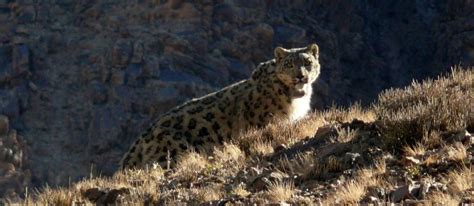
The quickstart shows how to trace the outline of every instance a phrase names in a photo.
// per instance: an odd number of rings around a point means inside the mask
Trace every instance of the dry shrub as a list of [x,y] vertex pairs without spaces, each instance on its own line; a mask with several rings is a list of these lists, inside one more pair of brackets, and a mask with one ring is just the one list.
[[237,145],[243,150],[244,150],[247,155],[253,157],[262,157],[270,154],[273,153],[273,144],[272,142],[268,140],[264,140],[262,130],[258,130],[254,129],[256,130],[249,130],[248,132],[241,135],[237,137],[236,142]]
[[426,131],[423,135],[422,140],[422,144],[426,146],[427,149],[432,149],[438,147],[443,144],[444,144],[444,142],[439,131],[435,130],[433,131]]
[[467,157],[468,156],[466,148],[462,143],[458,142],[457,142],[452,145],[446,147],[444,150],[447,159],[452,161],[459,162],[463,162]]
[[131,194],[124,195],[117,203],[125,204],[132,203],[136,204],[140,203],[144,203],[145,200],[156,203],[160,196],[159,186],[159,182],[163,177],[163,169],[159,168],[142,170],[140,169],[135,169],[119,171],[111,177],[97,177],[83,180],[72,185],[68,188],[61,188],[53,189],[47,186],[32,197],[28,197],[28,202],[43,205],[75,205],[84,203],[91,204],[86,197],[83,196],[88,189],[96,188],[103,191],[126,188],[137,188],[129,191]]
[[[179,187],[174,189],[168,189],[170,188],[163,189],[162,194],[160,197],[158,204],[154,204],[157,205],[186,205],[182,202],[189,202],[192,200],[196,200],[196,197],[197,189],[191,189]],[[149,204],[140,204],[143,205],[151,205]],[[137,205],[139,204],[133,203],[133,205]]]
[[367,109],[363,109],[360,104],[357,103],[348,108],[341,108],[334,106],[329,109],[330,110],[325,111],[320,114],[324,119],[325,120],[329,122],[333,122],[346,123],[351,122],[355,119],[357,119],[366,122],[371,122],[375,120],[375,115],[373,111]]
[[235,144],[225,143],[224,146],[214,148],[214,161],[211,161],[212,168],[216,173],[213,175],[222,176],[235,176],[237,172],[241,171],[245,166],[247,161],[245,153]]
[[349,181],[344,184],[333,192],[329,194],[327,198],[323,200],[323,205],[330,205],[335,203],[340,204],[353,204],[359,202],[364,196],[366,194],[369,187],[378,186],[385,184],[387,184],[380,179],[379,176],[385,173],[385,168],[386,164],[385,161],[380,159],[376,161],[376,164],[372,168],[362,169],[357,173],[353,181]]
[[292,182],[273,182],[268,186],[268,190],[265,192],[265,196],[269,201],[274,202],[285,202],[291,200],[295,192],[295,188]]
[[220,164],[224,164],[241,165],[245,159],[245,155],[243,152],[237,145],[233,144],[229,144],[225,143],[223,147],[214,149],[214,154],[216,161],[220,163]]
[[458,195],[464,191],[468,189],[470,189],[474,187],[474,175],[469,168],[465,167],[459,170],[449,172],[443,179],[443,182],[447,184],[449,192],[454,195]]
[[429,166],[438,164],[439,159],[440,159],[438,154],[432,154],[428,156],[423,162],[423,163],[425,166]]
[[222,193],[223,189],[222,185],[214,184],[202,188],[196,189],[193,193],[196,199],[199,203],[204,203],[213,201],[218,200],[222,198],[224,194]]
[[346,184],[336,192],[335,196],[337,197],[336,202],[341,203],[347,204],[348,203],[356,203],[360,201],[366,193],[366,189],[365,184],[359,181],[355,181],[357,182],[350,182]]
[[279,160],[276,164],[276,168],[286,173],[290,174],[290,176],[298,176],[304,180],[312,178],[324,176],[328,173],[339,172],[343,171],[347,167],[343,164],[342,159],[332,155],[326,158],[319,159],[313,152],[307,152],[303,153],[297,154],[295,158],[290,159],[286,157]]
[[458,197],[456,196],[452,196],[452,195],[441,192],[434,192],[429,195],[428,195],[427,199],[430,200],[433,205],[443,205],[454,206],[459,205],[460,201]]
[[262,136],[268,141],[272,141],[276,145],[284,144],[287,145],[291,145],[307,137],[312,137],[320,126],[324,125],[324,121],[321,117],[317,116],[313,116],[305,118],[295,122],[283,121],[278,121],[268,125],[263,131]]
[[262,157],[267,156],[273,153],[274,151],[273,147],[271,142],[265,142],[261,140],[257,140],[254,144],[249,147],[249,155],[251,156],[258,157]]
[[358,129],[352,129],[348,127],[346,128],[342,128],[338,127],[337,130],[337,136],[336,138],[337,142],[344,143],[350,142],[353,139],[358,135],[359,131]]
[[377,159],[375,162],[375,164],[373,168],[373,170],[374,174],[378,175],[386,173],[386,163],[385,159]]
[[309,152],[302,154],[298,154],[296,158],[295,159],[283,158],[278,161],[277,166],[278,168],[286,173],[290,174],[292,176],[296,175],[301,177],[304,179],[306,179],[312,176],[315,170],[316,164],[316,160],[313,152]]
[[320,177],[325,175],[328,173],[340,172],[344,170],[345,169],[345,165],[343,164],[341,159],[331,155],[331,156],[328,157],[323,159],[319,159],[315,160],[311,167],[307,168],[308,172],[308,176],[310,175],[314,177]]
[[473,125],[474,123],[474,111],[472,106],[474,102],[474,73],[472,69],[463,70],[455,67],[449,75],[441,76],[435,80],[427,80],[420,83],[414,82],[409,86],[404,89],[390,89],[383,92],[379,95],[378,101],[374,106],[375,113],[380,121],[384,139],[387,146],[398,149],[402,144],[413,144],[422,140],[423,135],[432,131],[439,131],[447,133],[455,133]]
[[183,181],[191,182],[197,179],[199,173],[205,169],[209,166],[209,164],[208,160],[198,153],[193,151],[191,151],[180,156],[178,159],[177,165],[175,173],[176,177],[177,177]]
[[130,183],[130,181],[139,180],[143,180],[146,176],[146,180],[155,182],[161,180],[164,176],[164,170],[160,167],[155,167],[157,168],[147,169],[130,169],[116,172],[113,177],[114,181],[114,183],[122,183],[126,182]]
[[[130,185],[134,186],[138,189],[134,190],[131,190],[129,195],[126,195],[122,203],[141,203],[145,201],[152,203],[157,203],[161,195],[161,191],[159,190],[160,182],[164,177],[164,170],[159,167],[154,168],[142,170],[140,169],[126,170],[115,174],[111,182],[112,182],[118,190],[121,182],[126,182]],[[114,187],[109,186],[109,188],[114,188]],[[131,187],[125,187],[130,188]]]
[[425,146],[419,143],[415,144],[417,145],[408,145],[404,147],[403,148],[404,154],[408,155],[409,156],[414,156],[412,157],[420,156],[424,155],[426,151]]
[[335,156],[332,155],[327,158],[328,159],[324,162],[324,166],[323,171],[328,172],[338,171],[342,171],[344,168],[344,166],[341,160]]
[[290,122],[286,120],[281,120],[271,123],[262,129],[253,129],[239,136],[236,140],[236,144],[247,153],[250,155],[263,156],[273,153],[274,148],[279,145],[283,145],[290,146],[297,142],[301,141],[303,139],[314,136],[314,135],[318,128],[326,124],[326,122],[321,115],[311,114],[305,118],[295,122]]
[[332,193],[325,199],[323,201],[323,205],[327,205],[336,203],[339,204],[353,204],[358,202],[362,199],[366,192],[366,189],[369,185],[364,182],[370,179],[363,180],[359,178],[355,179],[357,180],[352,181],[348,181],[348,182],[344,184]]
[[245,184],[239,184],[239,185],[235,187],[231,190],[230,194],[234,195],[238,197],[246,197],[250,195],[251,193],[245,189]]
[[37,203],[48,205],[70,206],[72,206],[76,201],[83,202],[78,200],[79,195],[71,190],[68,190],[63,188],[53,189],[48,186],[47,185],[38,195],[36,199]]

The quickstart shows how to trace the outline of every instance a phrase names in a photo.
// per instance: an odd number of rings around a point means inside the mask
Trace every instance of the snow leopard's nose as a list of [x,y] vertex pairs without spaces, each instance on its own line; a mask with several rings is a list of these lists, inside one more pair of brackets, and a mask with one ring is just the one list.
[[296,77],[297,83],[308,83],[308,77],[305,76],[301,74],[298,74]]

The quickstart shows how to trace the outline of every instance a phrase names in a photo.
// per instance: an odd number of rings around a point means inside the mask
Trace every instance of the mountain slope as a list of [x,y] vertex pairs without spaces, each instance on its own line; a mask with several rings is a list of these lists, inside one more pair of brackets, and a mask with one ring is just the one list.
[[119,172],[112,177],[91,177],[66,188],[45,188],[36,194],[27,196],[24,200],[10,200],[17,201],[51,203],[61,205],[69,205],[80,202],[87,203],[169,203],[208,204],[231,203],[237,204],[264,203],[317,204],[388,202],[456,204],[460,202],[474,203],[474,172],[473,164],[474,138],[470,133],[474,132],[474,68],[456,68],[450,73],[433,80],[426,80],[421,83],[415,82],[403,89],[392,89],[382,92],[376,102],[369,108],[362,108],[357,104],[347,109],[335,108],[312,114],[297,123],[277,122],[261,130],[254,130],[242,135],[233,142],[216,149],[213,154],[207,156],[192,152],[181,157],[177,167],[171,170],[156,168]]

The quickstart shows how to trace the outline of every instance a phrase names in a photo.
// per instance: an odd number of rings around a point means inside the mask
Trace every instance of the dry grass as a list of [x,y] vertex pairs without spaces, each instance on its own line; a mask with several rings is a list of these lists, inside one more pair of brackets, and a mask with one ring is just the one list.
[[405,155],[416,157],[417,156],[422,156],[424,155],[426,151],[425,146],[419,143],[416,144],[411,146],[409,145],[408,145],[403,148]]
[[403,89],[390,89],[381,93],[377,102],[374,106],[375,113],[380,120],[386,145],[393,148],[398,148],[404,144],[414,144],[422,139],[424,134],[434,131],[443,131],[447,133],[456,133],[474,125],[474,107],[472,107],[474,100],[474,71],[455,68],[450,75],[442,76],[435,80],[427,80],[422,83],[413,82],[410,86]]
[[241,165],[245,159],[245,155],[244,153],[237,145],[225,143],[223,147],[221,148],[216,148],[214,151],[214,155],[218,163],[222,164],[226,164]]
[[212,185],[197,189],[193,194],[198,202],[201,203],[205,203],[218,200],[222,198],[224,195],[222,191],[223,191],[222,185],[214,184]]
[[455,206],[459,205],[460,201],[458,197],[448,194],[440,192],[435,192],[431,194],[426,198],[429,200],[435,205],[440,205]]
[[281,121],[268,125],[263,131],[263,136],[272,141],[275,145],[279,145],[284,144],[290,146],[295,143],[305,138],[314,136],[314,135],[318,128],[324,125],[325,121],[319,116],[310,116],[296,122]]
[[251,156],[256,156],[260,157],[273,153],[273,149],[272,142],[268,140],[264,140],[262,130],[256,130],[252,129],[254,130],[250,130],[236,138],[236,143],[239,147],[244,149],[245,153],[246,153]]
[[187,182],[195,181],[198,177],[198,174],[205,169],[209,167],[209,163],[207,159],[200,154],[196,152],[192,151],[183,155],[178,158],[176,170],[175,175],[181,180]]
[[55,189],[49,188],[51,187],[47,187],[38,195],[36,204],[37,203],[48,205],[52,205],[67,206],[73,205],[74,202],[82,202],[85,200],[75,199],[79,197],[81,197],[68,190],[60,189],[62,188]]
[[262,140],[258,140],[255,142],[249,148],[249,155],[258,157],[262,157],[267,156],[273,153],[274,151],[273,147],[271,142],[266,142]]
[[386,173],[386,162],[380,158],[379,160],[375,161],[375,165],[373,167],[359,170],[352,181],[347,182],[341,186],[336,190],[329,194],[327,198],[323,200],[322,205],[331,205],[335,203],[344,205],[349,204],[354,204],[360,201],[365,195],[369,187],[386,185],[390,185],[384,181],[379,177]]
[[230,193],[233,195],[234,195],[238,197],[246,197],[250,195],[251,193],[245,189],[245,185],[243,184],[239,184],[239,185],[233,188]]
[[431,131],[425,131],[422,138],[422,145],[423,145],[428,149],[432,149],[440,146],[445,143],[442,138],[439,131],[435,130]]
[[366,192],[366,188],[365,184],[359,181],[355,181],[357,182],[351,182],[347,184],[346,184],[341,188],[334,194],[335,201],[333,202],[345,204],[351,203],[353,204],[358,202],[362,199]]
[[265,193],[265,196],[269,201],[274,202],[285,202],[291,200],[295,192],[295,188],[292,182],[274,182],[269,185],[268,189]]
[[459,162],[463,162],[467,157],[467,152],[466,147],[461,143],[457,142],[452,145],[445,147],[445,152],[447,159],[452,161]]
[[350,128],[337,128],[337,134],[336,141],[341,143],[345,143],[350,142],[353,138],[357,136],[359,131],[357,130],[358,129],[354,130]]
[[331,194],[323,201],[323,205],[329,205],[334,203],[341,204],[353,204],[358,202],[364,197],[367,192],[368,187],[374,186],[379,184],[380,180],[377,176],[383,169],[380,168],[381,165],[375,167],[375,169],[362,169],[353,180],[348,182],[344,184]]
[[[63,205],[72,205],[76,203],[94,204],[83,196],[84,191],[95,187],[105,191],[111,189],[130,188],[130,193],[118,199],[117,203],[128,205],[175,205],[215,203],[224,199],[240,199],[245,204],[263,204],[283,202],[295,204],[313,204],[322,201],[322,205],[338,204],[342,205],[362,203],[377,187],[390,192],[400,186],[400,182],[406,181],[403,176],[404,172],[416,174],[409,177],[417,181],[421,178],[429,178],[439,182],[439,176],[447,186],[447,190],[430,191],[426,199],[438,204],[449,205],[465,201],[466,196],[473,187],[474,177],[468,166],[472,146],[454,142],[451,134],[456,134],[472,126],[474,113],[469,106],[473,104],[474,78],[474,71],[455,69],[452,74],[421,83],[415,83],[404,89],[393,89],[383,92],[373,106],[366,109],[357,104],[347,109],[334,108],[312,114],[306,118],[296,122],[281,121],[273,123],[262,129],[250,130],[236,138],[231,142],[215,148],[211,157],[192,151],[179,157],[175,167],[169,170],[164,170],[159,167],[152,167],[142,170],[129,170],[117,172],[113,177],[93,177],[76,183],[67,188],[54,189],[47,187],[37,194],[31,195],[26,199],[28,203]],[[316,144],[293,156],[274,159],[274,149],[298,147],[314,140],[318,140]],[[360,153],[361,163],[355,166],[347,163],[347,152]],[[422,163],[408,167],[399,163],[406,155],[419,159]],[[313,138],[318,128],[330,128],[326,134]],[[359,122],[349,125],[355,118],[366,123],[359,127]],[[460,167],[463,169],[446,171],[446,166]],[[385,147],[380,147],[379,140],[374,138],[382,138]],[[263,184],[259,185],[257,180],[262,180]],[[379,196],[383,202],[385,196]]]
[[236,144],[251,156],[263,157],[274,152],[274,148],[280,145],[284,145],[288,147],[306,138],[313,137],[318,128],[326,124],[327,123],[321,115],[312,114],[305,118],[296,122],[280,121],[275,122],[260,130],[250,130],[240,136],[236,139]]
[[333,106],[330,110],[325,111],[321,114],[326,121],[329,122],[350,122],[356,119],[366,122],[371,122],[375,120],[376,116],[373,110],[363,109],[360,104],[354,104],[354,105],[346,109],[347,108],[341,108]]
[[281,170],[293,176],[296,175],[304,179],[306,179],[313,175],[316,170],[315,170],[317,162],[316,161],[315,156],[313,152],[308,152],[303,154],[299,154],[296,158],[291,160],[287,158],[283,158],[279,160],[278,165],[277,167]]
[[443,179],[443,183],[444,181],[448,186],[449,192],[454,195],[458,195],[464,191],[470,189],[474,187],[474,175],[469,168],[466,167],[459,170],[452,171],[447,174]]

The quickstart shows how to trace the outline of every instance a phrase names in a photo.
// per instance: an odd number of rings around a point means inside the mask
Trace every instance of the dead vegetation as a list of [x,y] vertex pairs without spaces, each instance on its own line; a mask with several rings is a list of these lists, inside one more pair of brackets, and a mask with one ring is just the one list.
[[383,92],[374,106],[363,108],[357,104],[347,109],[335,108],[313,114],[297,123],[277,122],[261,130],[252,130],[217,149],[210,155],[191,152],[180,157],[174,169],[167,170],[156,167],[140,170],[119,171],[113,177],[92,177],[76,183],[67,188],[44,188],[33,194],[27,195],[23,203],[27,205],[35,203],[56,205],[93,204],[199,204],[253,204],[284,203],[310,205],[322,205],[395,202],[400,203],[454,205],[461,203],[474,204],[473,136],[474,70],[456,68],[449,75],[414,84],[404,89],[391,89]]

